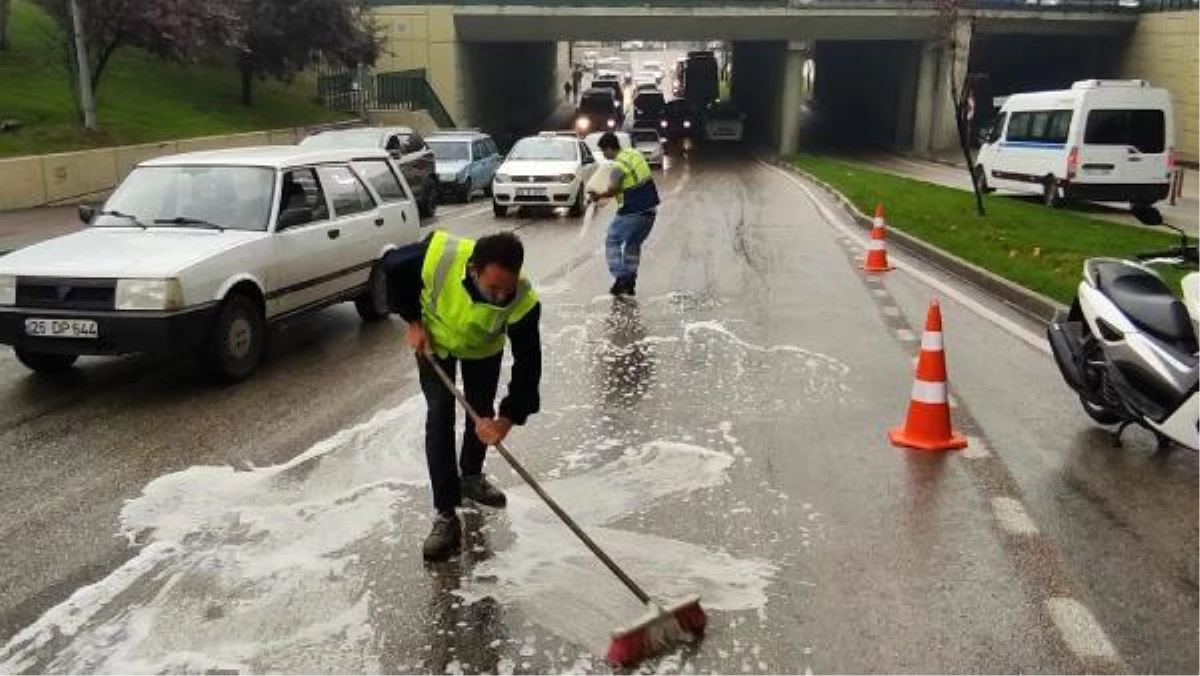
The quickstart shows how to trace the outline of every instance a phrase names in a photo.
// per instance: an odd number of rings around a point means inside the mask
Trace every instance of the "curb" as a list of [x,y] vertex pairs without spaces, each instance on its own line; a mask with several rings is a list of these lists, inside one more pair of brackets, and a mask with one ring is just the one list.
[[[1028,317],[1047,323],[1061,310],[1066,310],[1065,306],[1050,298],[1026,288],[922,240],[888,223],[888,239],[919,259],[969,283],[999,299]],[[809,181],[833,198],[861,229],[868,232],[873,224],[873,218],[863,213],[834,187],[788,162],[780,160],[776,165]]]

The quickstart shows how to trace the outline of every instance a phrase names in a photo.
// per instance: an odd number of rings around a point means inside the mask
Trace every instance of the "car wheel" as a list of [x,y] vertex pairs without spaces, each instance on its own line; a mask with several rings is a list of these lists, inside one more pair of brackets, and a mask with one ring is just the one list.
[[502,219],[507,218],[508,214],[508,207],[493,201],[493,211],[496,218]]
[[388,316],[387,278],[380,264],[376,264],[371,271],[366,290],[360,296],[355,299],[355,307],[361,319],[365,322],[370,323],[379,322]]
[[431,218],[436,215],[438,187],[435,182],[426,192],[426,197],[424,201],[420,206],[419,211],[419,215],[423,218]]
[[32,351],[16,347],[15,354],[21,363],[34,372],[46,374],[60,374],[71,369],[78,359],[76,355],[57,354]]
[[584,198],[584,190],[582,186],[581,187],[574,202],[569,209],[569,216],[574,217],[579,217],[583,215],[585,207]]
[[1049,176],[1044,180],[1043,189],[1043,203],[1045,207],[1056,208],[1060,206],[1062,202],[1059,195],[1059,191],[1057,181],[1053,176]]
[[490,181],[485,187],[483,191],[484,195],[489,199],[493,197],[493,189]]
[[234,293],[221,304],[219,312],[202,349],[202,357],[208,371],[219,380],[226,383],[241,382],[253,374],[260,364],[265,351],[267,327],[262,307],[245,293]]
[[474,190],[472,180],[468,179],[465,185],[461,188],[460,195],[460,200],[464,203],[470,203]]

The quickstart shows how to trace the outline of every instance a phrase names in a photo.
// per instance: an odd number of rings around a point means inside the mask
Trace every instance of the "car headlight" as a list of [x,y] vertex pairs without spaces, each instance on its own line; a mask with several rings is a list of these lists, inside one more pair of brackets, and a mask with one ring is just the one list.
[[509,183],[511,180],[511,176],[504,174],[495,174],[495,183]]
[[689,121],[685,120],[683,123],[683,127],[689,129],[693,126],[692,125],[691,121]]
[[590,129],[591,123],[588,118],[579,118],[576,122],[576,128],[583,131]]
[[180,309],[184,306],[182,288],[178,279],[124,279],[117,282],[115,306],[116,310],[145,311],[168,311]]
[[0,306],[13,306],[16,302],[16,291],[17,281],[15,276],[4,275],[0,275]]
[[566,174],[558,175],[557,180],[561,183],[571,183],[576,179],[576,175],[571,173]]
[[660,124],[661,128],[665,128],[664,129],[668,127],[668,122],[664,120],[660,122]]
[[610,118],[607,122],[607,126],[611,129],[615,128],[616,126],[616,121],[611,119]]

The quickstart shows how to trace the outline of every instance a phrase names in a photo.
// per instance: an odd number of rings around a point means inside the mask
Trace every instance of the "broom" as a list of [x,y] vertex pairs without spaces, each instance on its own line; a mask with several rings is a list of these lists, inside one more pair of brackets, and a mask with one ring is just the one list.
[[[706,624],[706,615],[700,604],[699,596],[693,596],[669,606],[659,605],[611,559],[543,489],[501,442],[494,446],[514,470],[581,541],[647,608],[647,612],[634,623],[613,632],[606,658],[614,667],[631,667],[653,655],[670,649],[679,642],[694,642],[703,636]],[[421,354],[433,371],[464,408],[473,422],[478,423],[480,418],[462,393],[435,360],[426,354]]]

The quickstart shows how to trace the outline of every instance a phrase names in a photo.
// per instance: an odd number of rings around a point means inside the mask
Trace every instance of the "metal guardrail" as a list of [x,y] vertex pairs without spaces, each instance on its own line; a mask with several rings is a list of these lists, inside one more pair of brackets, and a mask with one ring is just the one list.
[[331,109],[357,113],[369,110],[425,110],[441,128],[454,128],[454,122],[435,91],[426,79],[426,72],[422,69],[361,75],[354,71],[324,72],[318,76],[317,84],[318,96],[322,104]]
[[[940,4],[939,0],[439,0],[366,0],[370,6],[411,6],[415,5],[524,7],[635,8],[654,9],[663,8],[817,9],[824,8],[849,9],[933,9]],[[965,10],[980,9],[992,11],[1103,12],[1122,14],[1175,9],[1194,9],[1200,6],[1198,0],[977,0],[966,4]]]
[[1200,10],[1200,0],[1142,0],[1140,4],[1140,10],[1143,12],[1162,12],[1177,11]]

